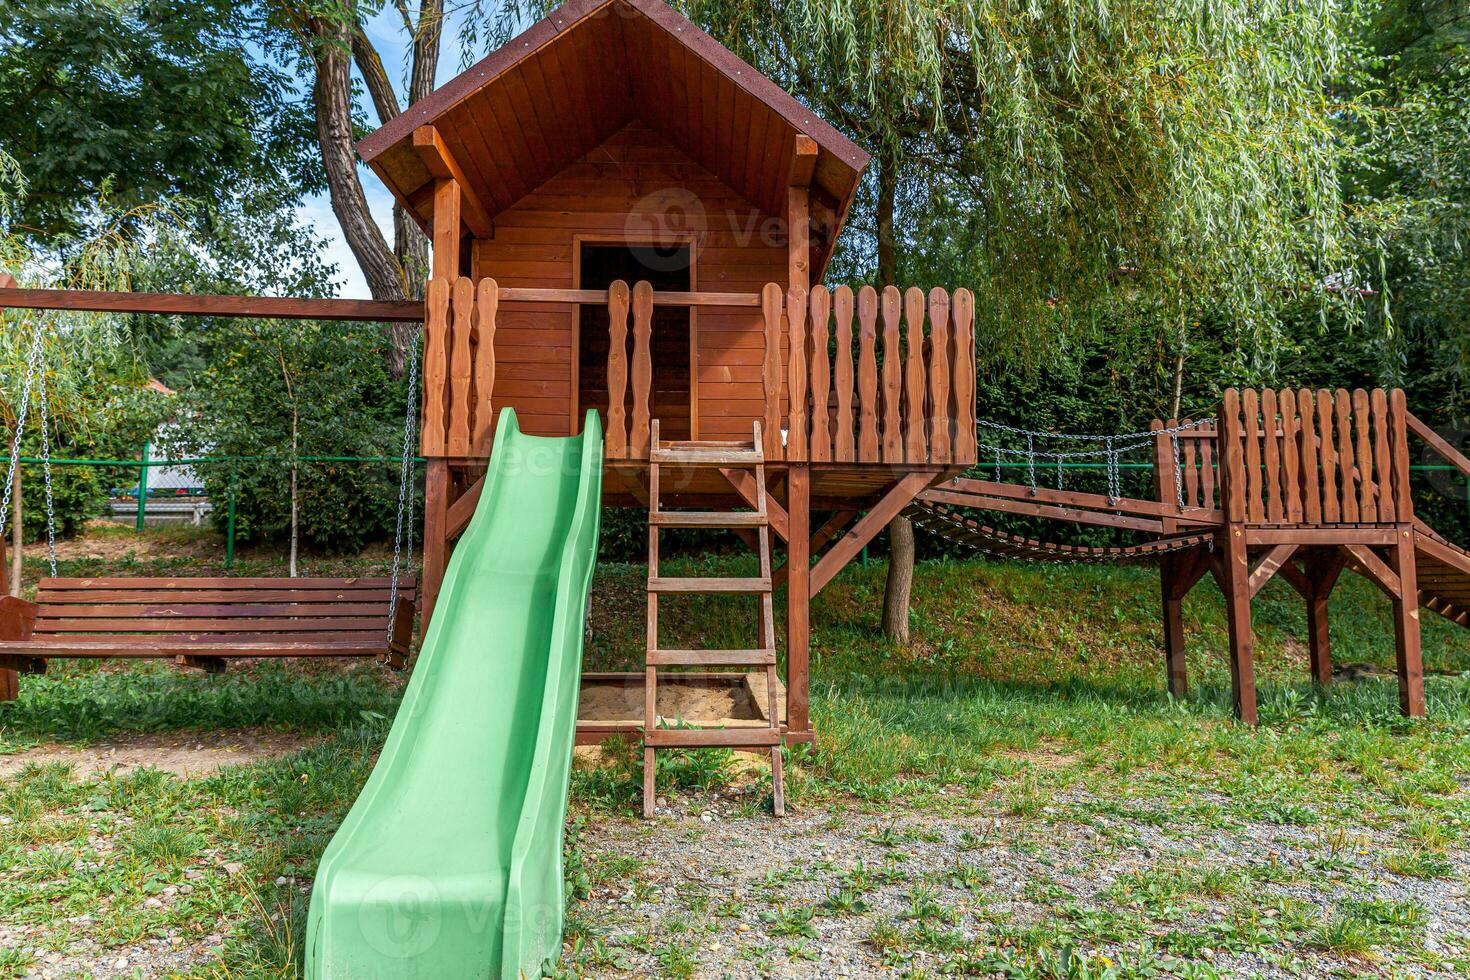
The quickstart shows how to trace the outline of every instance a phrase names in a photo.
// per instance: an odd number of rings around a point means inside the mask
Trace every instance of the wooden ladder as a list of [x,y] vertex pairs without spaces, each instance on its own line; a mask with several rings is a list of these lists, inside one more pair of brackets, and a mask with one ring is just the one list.
[[[652,818],[655,808],[656,749],[717,747],[770,750],[774,815],[784,816],[784,792],[774,630],[772,573],[761,423],[753,423],[753,442],[660,442],[658,419],[651,421],[649,484],[649,535],[645,685],[643,817]],[[768,726],[718,729],[665,729],[658,727],[657,699],[658,669],[662,667],[760,667],[766,672]],[[749,649],[663,649],[659,643],[658,614],[661,594],[723,594],[752,595],[758,598],[758,648]],[[659,569],[659,532],[665,528],[728,528],[746,536],[754,532],[759,558],[759,576],[752,578],[664,578]],[[660,464],[753,471],[757,504],[752,512],[666,511],[660,508]]]

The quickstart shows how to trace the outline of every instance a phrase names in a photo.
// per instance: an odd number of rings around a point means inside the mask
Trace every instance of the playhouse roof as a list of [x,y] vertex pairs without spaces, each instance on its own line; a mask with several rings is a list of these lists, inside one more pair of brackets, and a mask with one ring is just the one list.
[[[765,213],[784,217],[800,135],[814,140],[818,152],[811,176],[814,274],[821,275],[869,155],[661,0],[572,0],[359,142],[358,152],[425,228],[433,215],[433,179],[453,174],[466,188],[465,220],[479,235],[495,216],[637,118],[643,121]],[[439,139],[420,128],[433,125]]]

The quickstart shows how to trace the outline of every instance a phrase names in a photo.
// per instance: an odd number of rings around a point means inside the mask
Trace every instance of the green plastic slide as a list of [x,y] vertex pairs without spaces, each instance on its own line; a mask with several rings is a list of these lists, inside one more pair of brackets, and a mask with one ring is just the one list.
[[412,678],[376,766],[322,859],[312,891],[306,948],[307,977],[323,980],[509,978],[543,976],[559,957],[563,922],[563,834],[578,701],[584,620],[597,545],[602,467],[602,436],[597,414],[589,411],[582,436],[557,440],[521,434],[511,408],[501,413],[483,491],[476,513],[455,548]]

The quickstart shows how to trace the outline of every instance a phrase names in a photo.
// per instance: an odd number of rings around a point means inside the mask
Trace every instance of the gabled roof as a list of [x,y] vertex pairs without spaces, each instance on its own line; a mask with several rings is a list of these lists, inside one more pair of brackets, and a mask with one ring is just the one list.
[[[360,142],[357,151],[425,228],[433,216],[433,178],[444,175],[443,158],[475,197],[466,220],[485,223],[637,118],[649,125],[769,216],[783,217],[797,159],[798,136],[814,141],[818,152],[811,176],[814,278],[820,276],[870,156],[788,94],[660,0],[572,0]],[[423,132],[415,148],[415,130],[433,125],[443,146],[433,155]]]

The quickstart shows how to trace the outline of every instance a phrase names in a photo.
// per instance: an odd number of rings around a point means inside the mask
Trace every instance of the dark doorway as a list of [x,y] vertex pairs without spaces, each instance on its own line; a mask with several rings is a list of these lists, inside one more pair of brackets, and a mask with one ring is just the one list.
[[[691,437],[691,315],[688,307],[654,306],[650,346],[652,367],[651,417],[659,419],[663,439],[687,439]],[[579,247],[579,288],[603,290],[620,278],[631,287],[640,280],[647,280],[655,291],[690,291],[692,282],[691,251],[687,245],[664,247],[582,243]],[[579,314],[579,397],[578,424],[589,408],[597,409],[605,424],[608,403],[607,360],[609,349],[609,313],[603,304],[583,304]],[[627,364],[632,365],[633,324],[630,312],[627,335]],[[630,370],[626,407],[630,425],[632,403]]]

